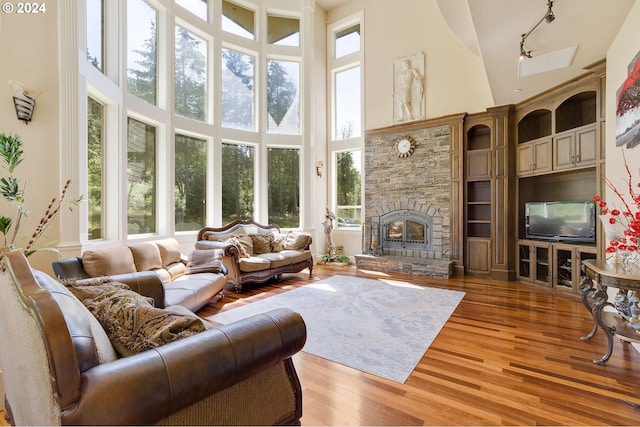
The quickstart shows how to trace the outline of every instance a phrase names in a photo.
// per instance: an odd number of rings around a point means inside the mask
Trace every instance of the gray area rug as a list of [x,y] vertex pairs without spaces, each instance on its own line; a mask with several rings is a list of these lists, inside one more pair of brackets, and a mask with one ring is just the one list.
[[428,348],[464,296],[465,292],[422,287],[395,280],[376,280],[337,275],[305,286],[209,317],[213,321],[225,324],[273,309],[283,307],[289,308],[301,314],[307,326],[307,341],[302,351],[400,383],[405,382]]

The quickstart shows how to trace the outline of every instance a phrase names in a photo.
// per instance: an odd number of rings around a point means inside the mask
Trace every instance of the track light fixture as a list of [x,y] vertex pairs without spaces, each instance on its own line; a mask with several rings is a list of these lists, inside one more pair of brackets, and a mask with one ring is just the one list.
[[521,61],[525,59],[526,58],[531,58],[531,51],[528,52],[524,50],[525,34],[522,34],[522,39],[520,43],[520,51],[519,60]]
[[548,8],[546,14],[526,33],[521,35],[520,48],[519,60],[521,61],[527,58],[532,58],[531,51],[526,51],[524,47],[525,39],[544,21],[550,23],[555,20],[555,16],[552,10],[553,4],[553,0],[548,0],[547,3]]

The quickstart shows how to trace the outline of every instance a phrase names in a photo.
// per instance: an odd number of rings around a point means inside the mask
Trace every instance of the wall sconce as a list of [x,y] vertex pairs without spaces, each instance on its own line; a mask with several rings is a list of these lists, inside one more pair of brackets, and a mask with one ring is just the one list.
[[24,84],[16,80],[9,80],[8,83],[13,92],[13,99],[16,112],[17,118],[27,124],[31,121],[37,96],[41,93],[41,90],[37,88],[28,88],[24,86]]
[[325,164],[321,160],[316,163],[316,173],[318,177],[322,177],[323,169],[323,165]]
[[526,38],[544,21],[550,23],[555,20],[555,16],[552,10],[553,4],[553,0],[548,0],[547,3],[548,8],[546,14],[526,33],[521,35],[520,49],[519,60],[521,61],[527,58],[532,58],[531,51],[525,51],[524,45]]

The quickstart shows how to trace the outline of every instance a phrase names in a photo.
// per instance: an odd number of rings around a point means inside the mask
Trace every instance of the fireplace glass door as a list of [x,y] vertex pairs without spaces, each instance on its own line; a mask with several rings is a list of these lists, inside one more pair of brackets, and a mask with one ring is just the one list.
[[417,246],[424,247],[428,246],[427,231],[428,225],[422,222],[416,221],[409,219],[396,219],[385,224],[384,231],[384,242],[387,247],[403,247],[401,248]]
[[412,244],[426,244],[426,229],[425,224],[408,219],[406,222],[406,229],[405,242]]

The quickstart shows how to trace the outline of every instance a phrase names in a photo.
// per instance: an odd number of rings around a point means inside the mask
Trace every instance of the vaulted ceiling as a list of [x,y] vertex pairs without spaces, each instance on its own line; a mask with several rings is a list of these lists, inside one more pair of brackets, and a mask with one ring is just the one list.
[[[518,103],[585,73],[585,68],[605,58],[607,50],[636,0],[554,0],[551,6],[556,19],[549,23],[544,20],[526,37],[525,50],[530,51],[532,58],[524,59],[525,63],[520,63],[519,58],[521,37],[532,29],[546,15],[548,8],[548,0],[435,0],[452,32],[475,54],[481,57],[493,96],[495,105]],[[328,10],[344,3],[349,0],[316,0],[321,7]],[[389,1],[389,7],[397,7],[397,3]],[[567,65],[562,63],[563,59],[571,62]]]

